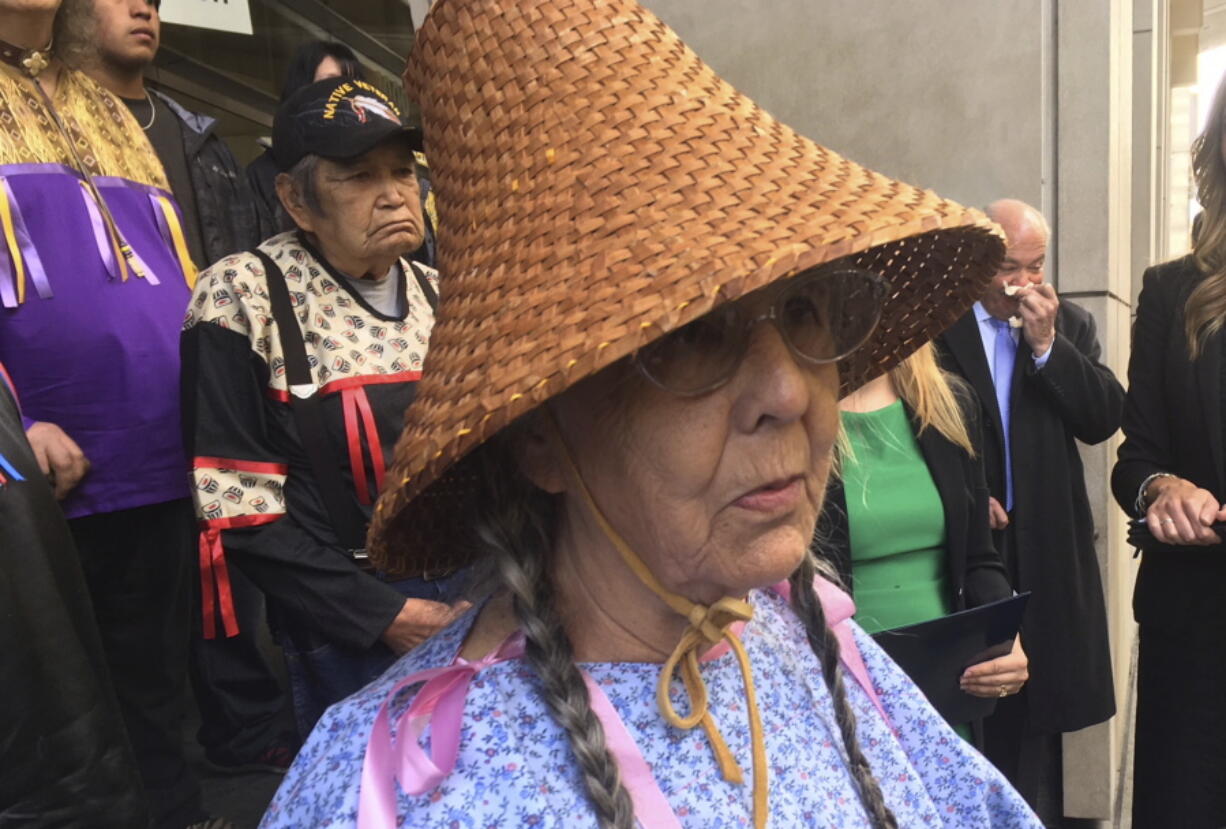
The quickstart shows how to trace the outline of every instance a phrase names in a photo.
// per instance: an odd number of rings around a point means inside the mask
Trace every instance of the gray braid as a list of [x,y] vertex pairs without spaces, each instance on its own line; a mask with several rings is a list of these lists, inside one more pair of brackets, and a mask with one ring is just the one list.
[[603,727],[591,707],[590,696],[557,611],[552,581],[548,574],[547,561],[555,541],[556,506],[552,498],[512,471],[518,466],[502,445],[486,447],[480,496],[483,502],[474,514],[480,516],[474,526],[477,544],[495,559],[498,579],[512,592],[515,610],[525,637],[525,658],[535,670],[542,687],[542,696],[557,723],[564,728],[580,768],[588,795],[602,829],[634,829],[635,823],[633,804],[621,782],[618,765],[607,749]]
[[838,641],[827,624],[821,604],[814,587],[816,565],[811,555],[806,555],[803,562],[790,578],[793,607],[804,625],[810,646],[821,664],[823,678],[832,696],[836,717],[853,777],[859,790],[861,800],[875,829],[897,829],[896,819],[884,800],[881,789],[859,744],[856,734],[856,719],[849,703],[842,674]]

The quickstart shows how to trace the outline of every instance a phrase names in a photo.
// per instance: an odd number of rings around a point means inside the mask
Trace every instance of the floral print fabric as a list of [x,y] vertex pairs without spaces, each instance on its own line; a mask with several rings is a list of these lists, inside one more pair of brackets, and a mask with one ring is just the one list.
[[[596,825],[567,736],[549,715],[532,668],[521,659],[487,667],[469,686],[457,767],[439,787],[414,798],[398,792],[398,809],[403,825],[439,829],[513,826],[568,827]],[[848,769],[831,698],[801,624],[785,601],[769,591],[751,593],[756,615],[741,635],[751,658],[770,764],[770,826],[819,826],[852,829],[869,825]],[[848,679],[848,693],[856,715],[860,742],[900,826],[995,827],[1038,827],[1042,826],[1000,773],[950,729],[898,667],[858,627],[855,634],[873,683],[897,732],[883,719],[861,687]],[[683,827],[752,826],[750,738],[741,681],[734,655],[728,653],[702,663],[714,713],[730,749],[747,772],[745,786],[724,781],[701,728],[688,732],[669,726],[660,715],[653,695],[660,665],[650,663],[590,663],[584,665],[620,715]],[[366,689],[328,710],[301,751],[264,818],[261,827],[354,827],[364,753],[375,714],[395,682],[419,670],[450,664],[472,623],[471,613],[397,663]],[[411,688],[390,706],[393,722],[413,695]],[[674,700],[684,710],[680,681],[674,683]]]

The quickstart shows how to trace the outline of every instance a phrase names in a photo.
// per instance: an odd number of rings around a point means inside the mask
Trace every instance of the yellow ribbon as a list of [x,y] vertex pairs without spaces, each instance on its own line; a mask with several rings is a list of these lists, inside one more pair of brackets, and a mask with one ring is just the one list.
[[12,208],[5,188],[0,187],[0,222],[2,226],[5,243],[12,259],[16,276],[17,296],[18,305],[25,301],[25,271],[24,258],[17,240],[12,215]]
[[185,236],[177,212],[166,197],[157,196],[155,200],[166,221],[171,233],[174,249],[189,289],[194,289],[197,277],[197,271],[187,246]]
[[[560,445],[567,470],[584,502],[600,528],[638,579],[678,614],[688,619],[689,625],[662,667],[657,685],[657,703],[665,720],[673,726],[689,730],[701,723],[725,780],[735,784],[744,783],[743,771],[728,747],[709,708],[708,691],[700,669],[699,654],[720,641],[726,641],[735,654],[741,671],[749,719],[752,753],[754,827],[764,829],[769,815],[768,792],[769,785],[764,736],[749,657],[732,626],[736,623],[749,621],[753,614],[753,607],[745,600],[727,596],[707,607],[666,589],[607,520],[582,478],[552,413],[546,406]],[[690,714],[684,717],[677,712],[670,695],[672,678],[678,668],[690,702]]]

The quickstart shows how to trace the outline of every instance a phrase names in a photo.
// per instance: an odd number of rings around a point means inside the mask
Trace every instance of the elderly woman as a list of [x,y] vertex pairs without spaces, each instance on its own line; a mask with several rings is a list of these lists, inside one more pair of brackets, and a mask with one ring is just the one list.
[[394,103],[375,87],[355,79],[332,78],[307,86],[289,99],[275,118],[279,196],[299,229],[270,238],[253,251],[221,260],[199,277],[183,335],[185,413],[201,537],[200,549],[206,637],[215,629],[214,607],[218,607],[226,635],[236,632],[226,564],[230,558],[268,595],[271,616],[287,657],[295,712],[304,737],[327,706],[358,689],[452,617],[443,580],[390,580],[371,570],[363,552],[365,528],[406,408],[413,399],[434,317],[436,273],[399,257],[420,244],[423,224],[413,158],[415,135],[404,127]]
[[407,79],[421,103],[438,185],[442,266],[451,279],[418,402],[413,406],[372,531],[372,555],[386,566],[411,572],[478,562],[488,573],[480,606],[392,667],[379,681],[327,712],[265,815],[264,826],[797,826],[1038,825],[999,774],[949,729],[898,669],[850,621],[851,601],[820,578],[808,549],[831,464],[841,390],[878,374],[968,307],[1002,252],[982,215],[872,173],[798,136],[735,93],[656,19],[631,0],[574,0],[526,5],[519,0],[441,0],[418,33]]

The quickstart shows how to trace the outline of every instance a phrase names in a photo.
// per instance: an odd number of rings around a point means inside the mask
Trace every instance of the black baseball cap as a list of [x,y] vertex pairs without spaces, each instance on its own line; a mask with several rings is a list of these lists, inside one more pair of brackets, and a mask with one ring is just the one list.
[[422,146],[420,131],[403,123],[399,108],[387,95],[370,83],[353,78],[335,77],[315,82],[297,91],[280,106],[274,118],[272,155],[280,171],[288,170],[310,153],[336,161],[356,158],[390,137],[402,134],[412,149],[420,150]]

